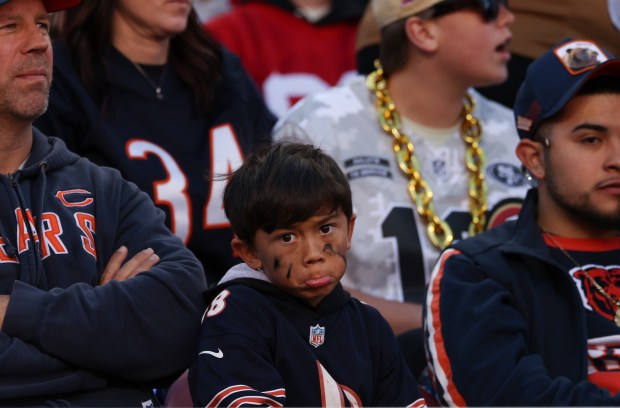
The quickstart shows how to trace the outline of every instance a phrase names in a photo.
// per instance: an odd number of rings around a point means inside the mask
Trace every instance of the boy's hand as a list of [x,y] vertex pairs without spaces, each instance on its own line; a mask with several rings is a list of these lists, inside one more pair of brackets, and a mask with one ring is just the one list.
[[141,272],[147,271],[159,261],[159,257],[154,252],[151,247],[139,252],[129,260],[123,264],[123,262],[127,256],[128,250],[126,246],[121,246],[111,257],[104,270],[104,272],[100,280],[100,284],[103,285],[112,280],[123,281],[135,276],[136,275]]

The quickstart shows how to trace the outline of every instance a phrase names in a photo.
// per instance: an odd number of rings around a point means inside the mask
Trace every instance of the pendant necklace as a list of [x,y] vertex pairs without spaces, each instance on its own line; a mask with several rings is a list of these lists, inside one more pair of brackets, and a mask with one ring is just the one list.
[[162,72],[157,84],[151,78],[144,70],[141,65],[140,65],[132,61],[131,62],[143,78],[154,88],[155,92],[155,97],[159,100],[163,100],[164,96],[162,90],[162,84],[165,76],[167,65],[164,65]]
[[559,244],[549,232],[543,229],[542,231],[565,256],[582,272],[599,293],[609,301],[616,307],[615,312],[614,321],[617,326],[620,327],[620,300],[614,298],[606,292],[602,286],[593,278],[589,274],[563,247],[559,245]]

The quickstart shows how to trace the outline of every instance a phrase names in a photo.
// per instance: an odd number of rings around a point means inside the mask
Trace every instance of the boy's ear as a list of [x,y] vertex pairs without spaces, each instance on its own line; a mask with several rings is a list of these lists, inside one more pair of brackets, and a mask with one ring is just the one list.
[[231,241],[231,245],[233,252],[237,254],[250,268],[257,270],[262,269],[262,261],[258,258],[257,253],[253,246],[248,245],[246,242],[240,239],[235,236]]
[[520,140],[516,148],[516,154],[519,159],[527,170],[538,180],[543,180],[545,176],[544,147],[542,143],[525,138]]
[[433,52],[437,47],[437,28],[432,20],[423,19],[418,16],[410,16],[405,23],[405,28],[407,36],[410,42],[415,45],[415,47],[426,52]]
[[351,248],[352,236],[354,229],[356,219],[356,215],[352,214],[351,218],[349,220],[348,227],[347,246],[347,250]]

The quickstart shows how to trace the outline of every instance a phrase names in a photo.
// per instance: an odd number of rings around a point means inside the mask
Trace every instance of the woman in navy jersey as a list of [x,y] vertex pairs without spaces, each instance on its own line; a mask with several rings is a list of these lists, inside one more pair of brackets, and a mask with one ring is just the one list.
[[[48,112],[34,124],[48,134],[63,137],[69,148],[99,164],[118,168],[124,176],[149,194],[155,203],[166,212],[168,226],[201,260],[209,284],[214,284],[236,260],[229,247],[232,235],[220,198],[226,182],[209,176],[227,173],[241,164],[246,154],[260,144],[270,142],[270,132],[275,120],[236,57],[224,49],[204,32],[190,0],[110,0],[103,2],[86,2],[63,17],[54,46],[54,78]],[[150,222],[145,218],[135,222]]]

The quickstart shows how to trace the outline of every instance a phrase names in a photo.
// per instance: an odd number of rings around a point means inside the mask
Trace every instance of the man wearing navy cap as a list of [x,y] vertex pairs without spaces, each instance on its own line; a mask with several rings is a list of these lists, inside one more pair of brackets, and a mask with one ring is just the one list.
[[97,166],[69,151],[60,139],[45,136],[31,124],[46,111],[52,78],[52,52],[49,34],[49,13],[77,5],[80,0],[0,0],[0,406],[152,406],[157,404],[151,388],[167,385],[189,365],[205,304],[201,294],[206,288],[204,272],[196,258],[165,226],[163,212],[157,209],[147,195],[121,177],[118,171]]
[[613,59],[594,42],[566,40],[531,63],[516,99],[514,113],[520,140],[516,152],[533,184],[518,219],[473,238],[463,240],[443,252],[432,274],[425,305],[426,344],[437,397],[441,404],[477,406],[620,405],[620,143],[620,59]]

